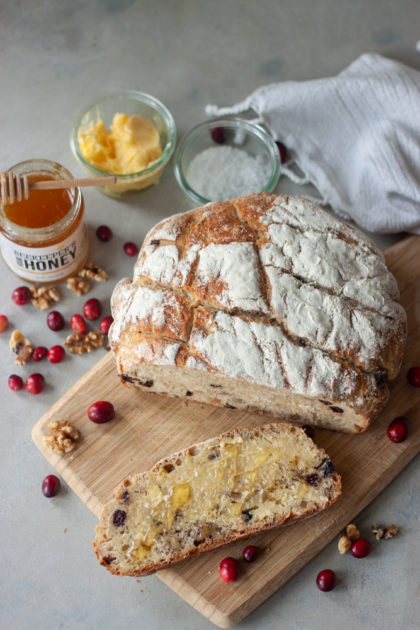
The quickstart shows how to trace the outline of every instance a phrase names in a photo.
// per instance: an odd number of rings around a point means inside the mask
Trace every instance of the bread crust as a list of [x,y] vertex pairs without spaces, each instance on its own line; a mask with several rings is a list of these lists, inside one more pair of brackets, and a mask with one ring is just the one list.
[[[108,526],[113,512],[118,505],[118,499],[127,489],[141,486],[143,481],[147,479],[150,473],[157,472],[168,464],[172,464],[178,459],[186,456],[191,449],[217,445],[225,438],[240,436],[245,440],[252,435],[276,433],[284,431],[301,434],[310,442],[301,428],[288,423],[271,423],[254,429],[238,428],[224,433],[215,438],[190,446],[158,461],[150,470],[128,478],[117,487],[114,492],[114,498],[104,508],[99,524],[96,529],[96,540],[92,543],[99,562],[115,575],[130,576],[138,577],[148,575],[186,559],[248,537],[266,530],[281,526],[285,526],[296,520],[309,517],[333,504],[340,497],[342,488],[340,475],[336,471],[328,477],[333,481],[333,494],[324,506],[317,504],[313,508],[291,513],[287,518],[275,518],[258,526],[244,528],[244,531],[236,531],[217,540],[205,542],[196,547],[185,552],[174,554],[171,558],[158,563],[151,563],[142,568],[134,568],[130,570],[121,570],[119,566],[114,565],[103,552],[104,543],[109,537]],[[329,459],[324,449],[317,448],[320,458]]]
[[[261,397],[266,390],[287,392],[306,401],[321,399],[346,411],[342,418],[309,417],[302,413],[300,421],[356,433],[365,430],[384,406],[389,396],[387,381],[395,378],[400,368],[406,336],[406,315],[398,300],[398,289],[395,279],[387,269],[382,254],[367,237],[304,198],[262,193],[213,204],[162,220],[146,237],[135,266],[133,282],[125,278],[115,288],[111,302],[114,322],[110,330],[110,344],[116,358],[118,372],[124,381],[153,393],[163,393],[188,400],[189,380],[198,369],[209,381],[213,374],[223,375],[230,386],[235,382],[245,390],[251,384],[261,388]],[[280,404],[267,409],[254,400],[241,400],[240,408],[280,417]],[[233,400],[220,401],[207,390],[194,393],[194,399],[207,404],[237,406]],[[147,372],[171,371],[174,366],[181,368],[178,379],[172,375],[169,387],[163,378],[148,377]],[[292,408],[285,408],[288,418],[297,415]]]

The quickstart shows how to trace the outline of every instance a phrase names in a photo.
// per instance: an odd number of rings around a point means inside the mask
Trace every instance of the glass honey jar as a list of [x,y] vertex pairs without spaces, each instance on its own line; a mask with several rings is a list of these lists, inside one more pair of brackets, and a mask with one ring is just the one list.
[[[0,206],[0,246],[2,255],[7,265],[16,275],[35,284],[46,284],[60,281],[75,274],[86,262],[89,250],[88,234],[86,222],[83,196],[79,188],[71,189],[39,190],[30,190],[28,199]],[[73,179],[72,174],[60,164],[45,159],[34,159],[18,163],[7,170],[20,175],[27,174],[29,182],[52,179]]]

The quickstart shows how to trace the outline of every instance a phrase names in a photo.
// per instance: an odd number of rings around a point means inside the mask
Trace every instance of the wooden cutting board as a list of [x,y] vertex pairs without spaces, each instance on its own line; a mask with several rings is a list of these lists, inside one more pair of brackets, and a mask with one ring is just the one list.
[[[390,402],[381,416],[368,431],[360,435],[348,435],[320,430],[316,430],[315,441],[327,450],[343,479],[343,496],[331,509],[308,520],[256,536],[251,541],[264,551],[258,562],[246,566],[238,582],[227,585],[218,576],[218,564],[225,555],[240,557],[244,543],[240,542],[183,562],[173,568],[160,571],[157,575],[184,599],[215,624],[222,627],[229,627],[241,620],[282,585],[310,560],[356,516],[408,463],[420,451],[420,390],[406,383],[406,373],[409,367],[420,363],[420,237],[413,236],[401,241],[386,252],[387,263],[399,282],[402,302],[408,313],[408,344],[400,377],[391,384]],[[37,446],[62,477],[90,509],[99,517],[103,505],[111,497],[113,488],[129,474],[148,469],[160,458],[187,446],[238,426],[256,426],[268,421],[256,415],[234,410],[214,408],[129,389],[121,385],[115,371],[113,356],[109,353],[67,392],[34,426],[32,436]],[[82,437],[80,444],[74,452],[64,456],[53,453],[44,446],[43,439],[50,419],[68,419],[80,430]],[[103,425],[96,425],[88,420],[86,412],[92,401],[111,400],[117,412],[116,420]],[[403,414],[411,420],[411,430],[408,440],[399,444],[390,443],[385,428],[391,420]]]

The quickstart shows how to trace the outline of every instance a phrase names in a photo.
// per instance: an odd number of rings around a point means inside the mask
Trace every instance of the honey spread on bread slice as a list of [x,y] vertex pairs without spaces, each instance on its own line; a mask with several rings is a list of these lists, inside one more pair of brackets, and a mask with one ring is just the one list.
[[157,463],[151,471],[129,478],[116,490],[114,499],[104,507],[94,546],[99,560],[113,573],[124,575],[144,575],[188,557],[262,530],[286,523],[322,510],[338,499],[341,489],[340,478],[327,454],[316,446],[301,428],[288,424],[270,424],[254,429],[238,429],[192,446]]

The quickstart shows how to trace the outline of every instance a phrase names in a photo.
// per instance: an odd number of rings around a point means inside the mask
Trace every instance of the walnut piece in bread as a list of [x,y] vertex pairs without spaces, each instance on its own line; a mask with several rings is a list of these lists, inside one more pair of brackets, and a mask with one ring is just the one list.
[[383,255],[369,238],[304,198],[267,194],[256,194],[221,203],[214,203],[162,221],[146,237],[134,269],[133,281],[124,278],[114,289],[111,304],[114,321],[108,336],[122,381],[148,391],[231,408],[239,408],[347,432],[362,432],[382,409],[389,395],[387,381],[398,375],[406,337],[406,314],[398,300],[399,294],[395,279],[387,269]]
[[191,556],[201,553],[266,529],[285,524],[321,511],[336,501],[341,494],[341,480],[327,454],[316,446],[301,428],[285,423],[266,425],[252,429],[238,429],[190,447],[159,462],[148,472],[141,473],[126,480],[116,490],[113,499],[104,508],[96,533],[94,547],[99,561],[115,574],[139,576],[148,574]]

